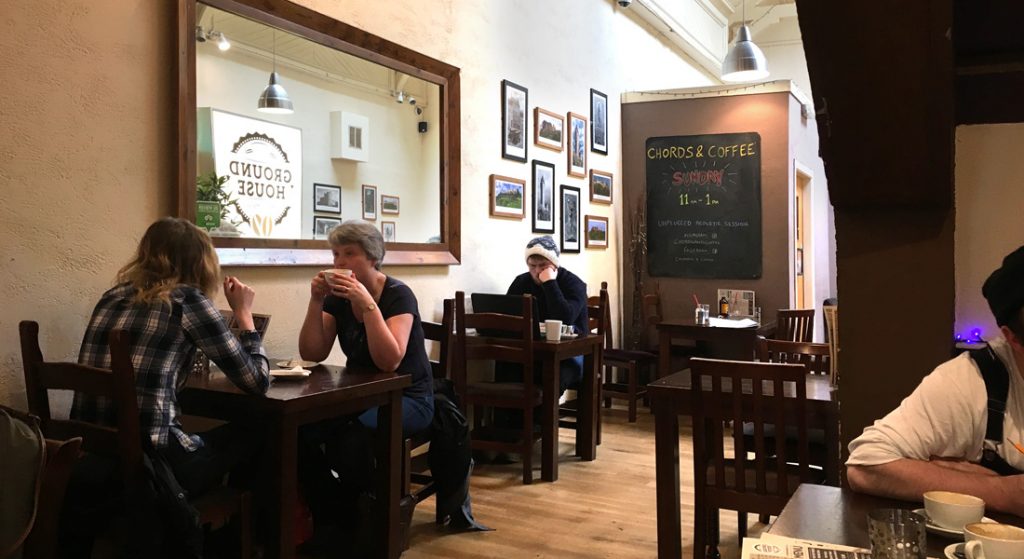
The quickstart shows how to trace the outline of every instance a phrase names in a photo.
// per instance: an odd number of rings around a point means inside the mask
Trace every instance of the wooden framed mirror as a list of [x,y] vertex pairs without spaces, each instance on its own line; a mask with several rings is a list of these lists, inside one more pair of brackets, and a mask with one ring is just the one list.
[[[388,236],[385,265],[444,265],[460,263],[460,69],[285,0],[178,0],[178,128],[179,132],[178,215],[210,229],[222,265],[328,265],[332,258],[324,234],[335,224],[346,219],[372,219]],[[274,80],[285,89],[294,111],[289,114],[263,114],[261,94]]]

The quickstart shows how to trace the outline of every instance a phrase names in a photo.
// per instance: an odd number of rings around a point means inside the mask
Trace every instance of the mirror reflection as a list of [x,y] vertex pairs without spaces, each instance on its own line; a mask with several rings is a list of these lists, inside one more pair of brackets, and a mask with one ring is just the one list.
[[324,239],[328,230],[343,220],[361,218],[377,224],[389,242],[434,243],[441,242],[439,104],[439,86],[387,67],[329,48],[302,37],[199,3],[196,16],[197,223],[209,228],[214,236],[275,239]]

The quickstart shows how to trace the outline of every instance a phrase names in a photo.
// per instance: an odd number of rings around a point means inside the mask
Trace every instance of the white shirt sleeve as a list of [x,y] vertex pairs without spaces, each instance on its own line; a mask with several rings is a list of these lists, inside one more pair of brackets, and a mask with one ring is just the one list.
[[901,458],[928,460],[933,457],[957,458],[976,462],[980,459],[987,415],[985,386],[977,367],[966,353],[943,364],[922,380],[921,384],[893,411],[867,428],[849,444],[850,456],[845,464],[868,466],[885,464]]

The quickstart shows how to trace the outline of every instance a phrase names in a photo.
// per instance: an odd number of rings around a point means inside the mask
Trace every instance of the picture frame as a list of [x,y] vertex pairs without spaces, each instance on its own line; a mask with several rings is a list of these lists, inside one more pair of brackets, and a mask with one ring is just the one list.
[[562,209],[561,230],[561,253],[580,253],[580,188],[561,184],[561,205]]
[[400,212],[400,197],[396,195],[388,195],[380,194],[380,214],[398,215]]
[[590,114],[591,134],[591,151],[600,154],[607,155],[608,151],[607,142],[608,144],[608,99],[606,94],[591,88],[590,92],[591,110]]
[[490,204],[490,215],[494,217],[500,217],[522,220],[525,216],[525,192],[526,184],[525,180],[494,174],[489,176]]
[[608,234],[609,220],[607,217],[591,215],[586,215],[584,222],[584,236],[586,248],[597,248],[606,249],[608,246]]
[[568,139],[567,137],[568,153],[567,155],[568,167],[567,175],[582,178],[586,178],[586,161],[587,151],[586,147],[587,139],[587,118],[570,111],[567,115]]
[[377,219],[377,206],[376,202],[377,190],[376,186],[363,184],[362,187],[362,217],[364,220],[373,221]]
[[538,146],[558,152],[562,152],[564,148],[564,134],[565,120],[562,115],[548,111],[539,107],[534,107],[534,143]]
[[556,206],[554,185],[555,171],[555,165],[539,160],[532,160],[532,178],[533,184],[532,195],[532,231],[542,233],[555,233]]
[[313,196],[314,210],[320,212],[325,212],[337,214],[341,215],[341,187],[339,186],[320,183],[313,183]]
[[331,230],[342,223],[341,219],[337,218],[318,216],[314,216],[313,220],[313,235],[314,239],[327,239]]
[[396,242],[396,222],[392,221],[381,221],[381,231],[383,238],[385,242]]
[[590,200],[592,203],[612,205],[613,180],[613,174],[611,173],[590,169]]
[[501,85],[502,120],[502,158],[523,162],[527,162],[528,144],[528,89],[508,80],[502,80]]

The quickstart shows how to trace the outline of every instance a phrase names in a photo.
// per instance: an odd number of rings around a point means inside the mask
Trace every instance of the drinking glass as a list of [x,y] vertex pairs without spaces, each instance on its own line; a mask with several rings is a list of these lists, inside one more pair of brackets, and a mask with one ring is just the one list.
[[876,509],[868,512],[868,528],[872,555],[873,559],[926,559],[926,535],[925,520],[922,515],[903,509]]
[[762,312],[761,307],[755,307],[754,312],[754,320],[759,324],[761,324],[762,318]]

